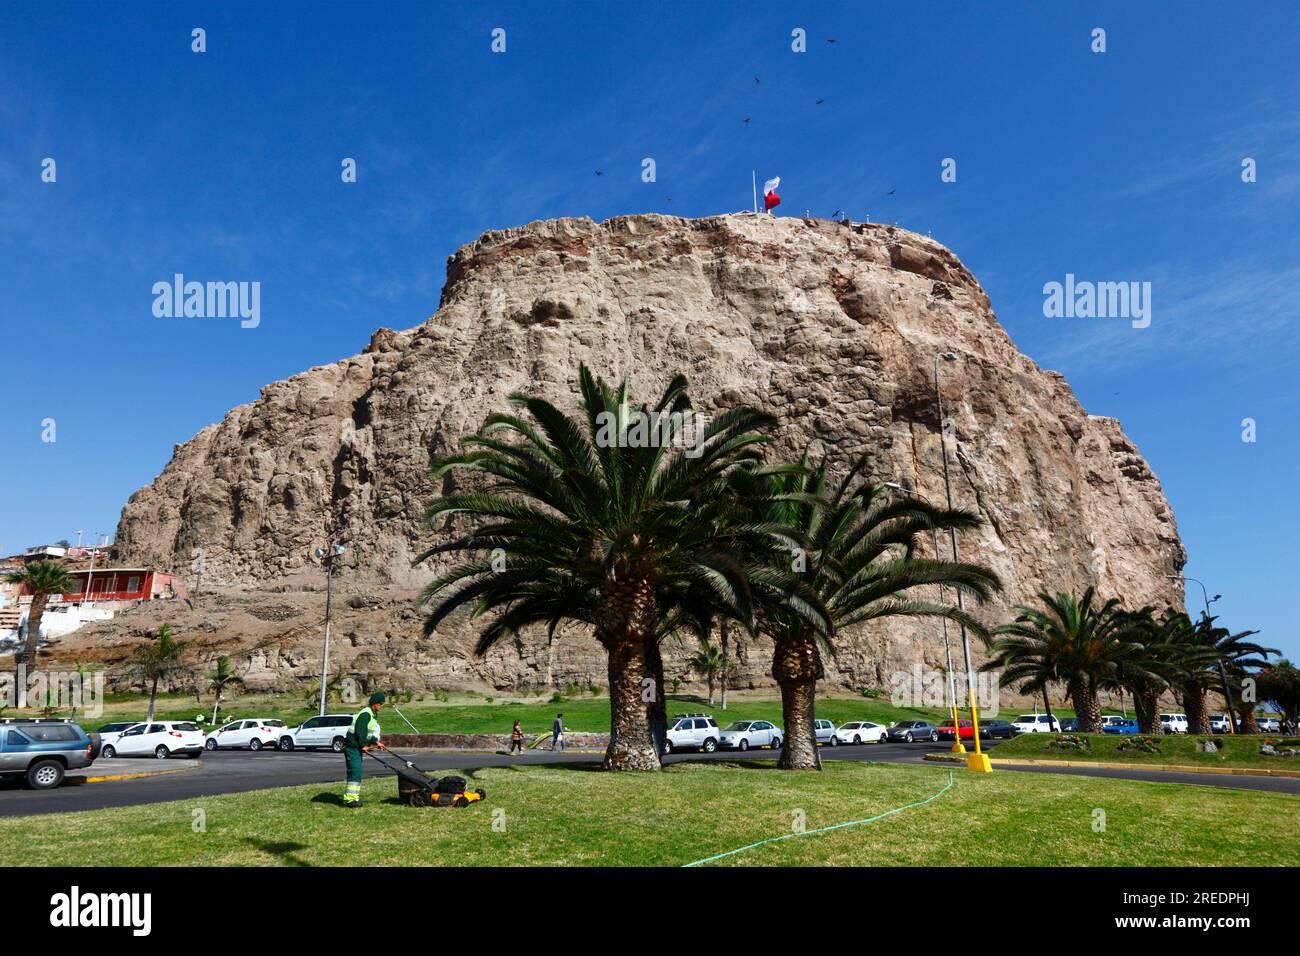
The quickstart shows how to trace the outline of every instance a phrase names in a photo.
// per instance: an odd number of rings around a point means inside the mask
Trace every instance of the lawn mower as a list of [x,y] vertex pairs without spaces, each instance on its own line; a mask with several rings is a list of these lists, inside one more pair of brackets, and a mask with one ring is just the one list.
[[366,751],[375,759],[396,774],[398,782],[398,794],[400,801],[414,807],[444,806],[466,807],[485,798],[485,791],[481,789],[468,790],[465,777],[450,775],[439,778],[433,778],[407,758],[388,750],[388,753],[400,760],[405,766],[392,764],[372,752]]

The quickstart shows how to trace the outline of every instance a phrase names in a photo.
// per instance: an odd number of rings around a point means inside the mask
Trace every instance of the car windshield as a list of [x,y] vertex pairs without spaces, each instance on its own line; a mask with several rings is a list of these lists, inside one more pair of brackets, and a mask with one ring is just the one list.
[[188,732],[197,731],[198,729],[197,725],[193,723],[179,723],[172,725],[172,729],[179,731],[183,731]]
[[747,721],[736,721],[729,725],[724,729],[727,731],[741,731],[749,729],[753,722]]
[[856,722],[852,722],[842,725],[841,729],[861,729],[861,724]]
[[276,719],[269,720],[263,721],[263,726],[276,727],[285,727],[283,721]]
[[1034,715],[1022,715],[1017,718],[1016,722],[1021,723],[1034,723],[1036,719]]

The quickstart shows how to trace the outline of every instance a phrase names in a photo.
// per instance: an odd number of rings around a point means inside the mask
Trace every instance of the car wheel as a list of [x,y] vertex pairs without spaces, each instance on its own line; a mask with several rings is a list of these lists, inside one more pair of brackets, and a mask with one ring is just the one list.
[[881,733],[876,742],[882,745],[887,743],[888,739],[887,734]]
[[855,734],[853,740],[854,745],[860,745],[862,742],[860,735]]
[[154,756],[158,759],[167,759],[170,752],[165,745],[159,745],[154,752]]
[[714,753],[717,748],[717,741],[713,738],[707,738],[704,744],[704,752],[709,753]]
[[107,759],[110,759],[116,756],[115,748],[111,745],[106,745],[101,752],[101,756]]
[[214,751],[218,748],[215,739],[211,739],[206,740],[204,746],[206,750],[210,751]]
[[829,742],[832,747],[838,746],[839,742],[838,737],[833,735],[830,739]]
[[292,738],[286,736],[280,739],[278,746],[281,751],[287,752],[293,750],[294,746]]
[[673,750],[673,745],[670,739],[665,738],[662,747],[662,753],[665,755],[671,754]]
[[931,742],[938,742],[938,733],[933,731],[930,738]]
[[774,737],[770,744],[771,749],[776,750],[781,749],[781,739],[778,737]]
[[262,742],[256,738],[251,739],[249,744],[250,750],[256,752],[262,750]]
[[908,732],[905,736],[905,741],[908,743],[912,743],[914,739],[912,733]]
[[747,739],[742,739],[737,747],[741,751],[747,751],[749,747]]
[[340,737],[337,737],[332,741],[331,748],[336,754],[342,752],[344,745],[344,738]]
[[36,761],[28,769],[26,776],[26,783],[31,789],[38,790],[50,789],[58,786],[64,778],[64,767],[59,761],[51,759]]

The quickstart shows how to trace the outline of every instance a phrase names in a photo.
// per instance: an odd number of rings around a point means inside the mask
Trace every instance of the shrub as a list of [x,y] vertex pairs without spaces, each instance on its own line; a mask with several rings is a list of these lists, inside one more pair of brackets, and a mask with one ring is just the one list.
[[1064,751],[1082,752],[1090,751],[1090,741],[1085,737],[1073,734],[1063,734],[1048,743],[1048,748]]
[[1116,747],[1116,753],[1129,752],[1136,752],[1160,754],[1162,752],[1158,743],[1152,736],[1127,738]]

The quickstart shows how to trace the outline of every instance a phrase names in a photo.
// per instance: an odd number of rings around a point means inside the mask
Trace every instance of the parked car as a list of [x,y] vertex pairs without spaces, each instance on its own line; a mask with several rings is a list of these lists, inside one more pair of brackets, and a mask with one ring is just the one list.
[[982,720],[980,724],[981,739],[1014,738],[1018,732],[1014,725],[1007,721],[999,719],[992,720]]
[[1075,733],[1079,732],[1080,726],[1080,721],[1076,718],[1066,718],[1061,724],[1060,730],[1064,733]]
[[1228,716],[1223,714],[1211,716],[1209,722],[1212,734],[1227,734],[1231,732],[1232,726]]
[[1189,726],[1187,718],[1185,714],[1161,714],[1160,719],[1163,731],[1170,734],[1179,733],[1185,734],[1188,733]]
[[924,720],[904,720],[897,723],[888,729],[888,739],[898,741],[913,742],[917,740],[928,740],[936,743],[938,739],[938,727]]
[[329,748],[336,752],[342,752],[347,733],[354,716],[347,714],[328,714],[311,718],[298,726],[281,735],[278,746],[281,751],[289,751],[297,747],[310,750],[321,748]]
[[137,723],[121,733],[114,742],[103,746],[102,755],[107,758],[118,756],[153,756],[162,759],[178,754],[192,758],[198,757],[204,749],[204,734],[194,722],[156,721],[147,723]]
[[1109,714],[1101,716],[1101,720],[1102,732],[1105,732],[1106,728],[1113,724],[1123,724],[1130,719],[1120,715]]
[[1281,733],[1281,723],[1279,718],[1267,717],[1261,717],[1257,719],[1257,725],[1261,733]]
[[938,725],[937,731],[940,739],[953,739],[958,735],[963,739],[974,739],[974,726],[971,720],[959,720],[955,729],[953,722],[950,718]]
[[264,747],[278,747],[281,739],[286,733],[286,728],[282,720],[267,718],[254,718],[233,721],[207,734],[204,745],[207,750],[246,748],[257,752]]
[[663,745],[663,752],[667,754],[680,749],[695,749],[710,753],[717,749],[720,732],[715,719],[710,714],[700,714],[678,715],[667,731]]
[[833,722],[823,719],[814,719],[814,728],[815,742],[820,745],[828,744],[835,747],[839,742],[835,735],[836,728]]
[[880,724],[864,721],[849,721],[837,728],[831,743],[845,744],[886,743],[888,738],[888,729]]
[[99,736],[101,748],[115,742],[122,732],[136,725],[139,721],[120,721],[106,724],[98,728],[96,732]]
[[762,720],[742,720],[733,722],[721,731],[718,745],[723,749],[736,749],[744,751],[754,747],[768,746],[774,749],[780,748],[782,731],[770,722]]
[[1032,713],[1019,715],[1012,723],[1018,733],[1058,733],[1062,732],[1060,721],[1055,716],[1049,718],[1046,714]]
[[87,734],[79,725],[69,720],[38,718],[11,718],[0,721],[0,777],[22,779],[28,787],[37,790],[53,789],[62,782],[67,770],[84,768],[91,765],[100,752],[98,735]]
[[1136,719],[1126,719],[1122,718],[1116,721],[1112,721],[1103,726],[1103,733],[1110,734],[1135,735],[1139,733],[1139,726]]

